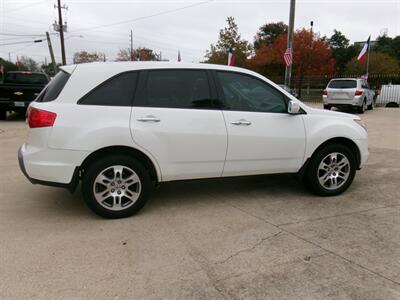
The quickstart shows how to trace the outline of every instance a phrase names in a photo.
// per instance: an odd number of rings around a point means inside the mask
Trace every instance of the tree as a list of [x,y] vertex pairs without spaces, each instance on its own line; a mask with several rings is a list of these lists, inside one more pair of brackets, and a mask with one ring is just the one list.
[[104,53],[99,52],[95,52],[79,51],[81,52],[76,52],[73,57],[73,61],[75,64],[86,63],[94,62],[99,61],[106,61],[106,58]]
[[[369,65],[369,75],[385,75],[400,74],[400,69],[399,62],[393,57],[388,54],[384,53],[377,52],[373,51],[375,52],[370,52]],[[346,66],[346,72],[351,75],[362,75],[366,73],[366,64],[360,64],[355,56]]]
[[[54,71],[53,65],[50,61],[50,63],[46,64],[43,63],[40,67],[41,71],[42,71],[48,75],[52,77],[55,76],[57,71]],[[59,62],[56,66],[58,71],[58,69],[61,65]]]
[[131,56],[131,52],[129,48],[125,49],[120,49],[117,55],[116,61],[129,61],[133,60],[148,61],[157,61],[161,60],[160,55],[156,53],[151,49],[144,47],[138,47],[138,48],[132,50],[132,58]]
[[260,46],[265,44],[268,45],[272,45],[278,36],[283,34],[287,34],[288,28],[288,27],[285,23],[281,22],[276,22],[278,23],[267,23],[260,27],[254,39],[254,48],[256,49],[260,48]]
[[395,58],[400,61],[400,36],[394,37],[396,38],[391,38],[386,35],[382,35],[377,38],[375,46],[373,50],[379,52],[385,53]]
[[[332,56],[331,50],[325,39],[321,38],[305,29],[295,31],[294,38],[293,69],[293,75],[298,82],[299,96],[301,96],[301,90],[305,76],[314,75],[331,75],[334,71],[335,62]],[[277,37],[272,45],[265,44],[256,50],[256,54],[248,61],[248,67],[264,75],[273,76],[284,74],[285,66],[283,56],[287,46],[287,35],[285,34]]]
[[227,64],[228,52],[231,47],[234,53],[235,61],[235,65],[240,66],[245,66],[247,58],[250,54],[252,49],[250,44],[245,40],[242,39],[238,31],[238,27],[233,17],[227,17],[227,27],[220,30],[219,34],[219,38],[216,45],[212,44],[210,46],[210,50],[207,50],[205,57],[207,63],[222,64]]
[[0,57],[0,66],[1,64],[4,68],[4,73],[6,73],[10,71],[14,71],[18,69],[16,65],[15,64]]
[[349,44],[349,40],[339,31],[335,29],[333,35],[329,39],[329,44],[332,51],[332,55],[336,62],[336,67],[335,69],[337,74],[343,74],[345,70],[346,66],[351,59],[357,55],[358,49],[354,46]]
[[19,59],[18,64],[20,70],[31,71],[40,71],[39,65],[38,64],[34,59],[24,56],[23,56]]

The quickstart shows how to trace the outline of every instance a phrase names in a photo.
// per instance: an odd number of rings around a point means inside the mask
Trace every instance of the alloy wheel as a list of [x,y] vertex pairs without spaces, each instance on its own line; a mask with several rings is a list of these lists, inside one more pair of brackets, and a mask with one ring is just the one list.
[[337,152],[332,153],[324,157],[319,165],[317,174],[319,183],[323,187],[328,190],[335,190],[339,188],[345,184],[349,177],[351,169],[349,160],[344,154]]

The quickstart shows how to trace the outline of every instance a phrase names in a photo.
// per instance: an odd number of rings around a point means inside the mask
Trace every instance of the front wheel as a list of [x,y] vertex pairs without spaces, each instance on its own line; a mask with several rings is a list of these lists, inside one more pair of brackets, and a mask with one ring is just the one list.
[[358,107],[358,113],[363,114],[367,109],[367,104],[365,99],[360,107]]
[[339,144],[330,144],[316,152],[312,157],[304,178],[307,186],[311,191],[320,196],[334,196],[343,193],[351,184],[354,178],[356,169],[356,160],[354,155],[350,149],[343,145]]
[[96,161],[85,170],[82,186],[82,190],[85,201],[89,208],[97,214],[105,218],[119,218],[128,217],[136,213],[145,205],[151,190],[151,182],[149,174],[145,168],[139,161],[124,155],[114,155],[105,157]]

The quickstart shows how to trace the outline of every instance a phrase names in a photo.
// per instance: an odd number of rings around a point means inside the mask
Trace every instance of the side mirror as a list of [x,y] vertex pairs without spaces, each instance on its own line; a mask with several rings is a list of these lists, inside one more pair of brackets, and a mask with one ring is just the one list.
[[295,101],[291,100],[290,100],[288,104],[288,113],[292,115],[300,114],[299,113],[301,108],[300,107],[299,103]]

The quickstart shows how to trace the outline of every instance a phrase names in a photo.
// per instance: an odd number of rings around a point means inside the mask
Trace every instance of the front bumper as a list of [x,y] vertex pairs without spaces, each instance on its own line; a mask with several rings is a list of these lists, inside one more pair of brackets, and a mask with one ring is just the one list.
[[71,193],[73,193],[78,185],[80,176],[79,175],[79,167],[75,167],[72,174],[71,179],[70,181],[66,183],[53,181],[45,180],[34,178],[29,175],[27,171],[25,162],[24,161],[24,149],[25,145],[24,145],[19,148],[18,153],[18,158],[19,166],[22,172],[27,179],[33,184],[38,184],[56,187],[60,187],[68,189]]

